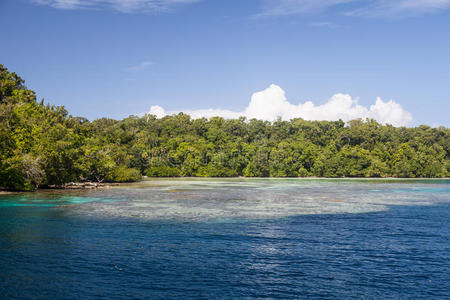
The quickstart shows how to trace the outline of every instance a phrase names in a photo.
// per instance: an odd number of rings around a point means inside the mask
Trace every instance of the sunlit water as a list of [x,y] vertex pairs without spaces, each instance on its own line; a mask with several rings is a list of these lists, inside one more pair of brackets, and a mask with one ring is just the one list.
[[160,179],[98,190],[48,191],[0,196],[0,298],[59,298],[70,299],[106,297],[105,298],[326,298],[334,299],[357,298],[445,298],[450,296],[450,180],[334,180],[290,179]]

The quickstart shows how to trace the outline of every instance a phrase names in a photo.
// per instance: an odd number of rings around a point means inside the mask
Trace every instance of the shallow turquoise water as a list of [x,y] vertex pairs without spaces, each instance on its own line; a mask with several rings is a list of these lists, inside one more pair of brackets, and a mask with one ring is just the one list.
[[68,196],[60,195],[54,198],[50,198],[45,194],[38,193],[38,196],[32,195],[17,195],[4,197],[0,197],[0,207],[23,206],[41,206],[51,207],[67,205],[72,205],[89,203],[94,202],[108,202],[112,200],[102,198],[90,197],[72,196]]
[[101,190],[71,191],[48,191],[0,196],[0,295],[6,298],[34,299],[39,298],[96,298],[102,296],[110,298],[291,298],[441,298],[450,297],[450,180],[344,180],[280,179],[160,179]]

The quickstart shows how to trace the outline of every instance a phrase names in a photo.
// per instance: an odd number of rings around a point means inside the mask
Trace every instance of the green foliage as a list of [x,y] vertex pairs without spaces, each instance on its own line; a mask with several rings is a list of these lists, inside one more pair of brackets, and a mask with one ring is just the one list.
[[37,189],[42,182],[44,178],[44,172],[41,168],[39,160],[35,158],[28,154],[21,156],[14,156],[4,161],[3,162],[0,171],[0,182],[9,182],[9,188],[15,190],[32,191]]
[[179,169],[173,167],[167,166],[153,166],[146,171],[146,175],[150,177],[179,177],[180,173]]
[[423,125],[415,128],[395,127],[388,125],[382,125],[373,120],[352,120],[347,125],[342,121],[307,121],[298,118],[290,121],[277,120],[272,122],[243,118],[228,120],[219,117],[194,119],[183,113],[158,119],[150,115],[142,117],[132,116],[120,121],[106,118],[102,118],[91,122],[83,118],[70,116],[64,108],[47,105],[42,101],[38,102],[34,92],[26,88],[21,78],[0,65],[0,188],[19,190],[34,190],[40,186],[62,184],[73,181],[102,181],[125,182],[140,180],[142,174],[153,177],[199,176],[220,177],[244,176],[249,177],[306,177],[310,176],[331,177],[448,177],[450,172],[450,130],[444,127],[434,128]]
[[109,181],[116,182],[130,182],[137,181],[141,179],[141,173],[137,170],[132,168],[128,168],[124,166],[120,166],[115,168],[114,169],[111,173],[109,173],[106,179]]

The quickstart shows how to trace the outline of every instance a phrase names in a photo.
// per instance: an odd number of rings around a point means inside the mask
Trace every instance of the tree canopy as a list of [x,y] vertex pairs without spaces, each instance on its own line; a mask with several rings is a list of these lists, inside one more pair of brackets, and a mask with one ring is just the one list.
[[183,113],[158,119],[154,115],[131,116],[122,120],[103,118],[91,121],[84,118],[71,116],[63,107],[53,106],[37,100],[35,93],[24,85],[24,80],[0,64],[0,188],[17,190],[34,190],[41,186],[83,181],[98,181],[122,182],[139,180],[142,175],[159,177],[190,176],[231,177],[235,176],[258,177],[304,177],[308,176],[331,177],[448,177],[450,170],[450,130],[444,127],[434,128],[424,125],[413,128],[382,125],[373,120],[353,120],[346,124],[342,121],[308,121],[301,119],[266,121],[254,119],[224,119],[219,117],[194,119]]

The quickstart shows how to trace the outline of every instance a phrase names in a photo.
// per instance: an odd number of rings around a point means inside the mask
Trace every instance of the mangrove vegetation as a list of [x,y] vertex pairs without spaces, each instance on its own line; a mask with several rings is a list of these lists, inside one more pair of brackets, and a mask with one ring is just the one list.
[[254,119],[224,119],[219,117],[195,119],[182,113],[157,119],[154,115],[133,116],[120,120],[105,118],[90,121],[85,118],[72,116],[62,107],[50,105],[36,99],[36,93],[26,87],[22,78],[0,64],[0,188],[14,190],[34,190],[41,186],[60,185],[70,182],[94,181],[99,182],[125,182],[139,180],[142,176],[167,177],[177,176],[226,177],[242,176],[249,177],[305,177],[309,176],[328,177],[448,177],[450,170],[450,130],[444,127],[434,128],[423,125],[413,128],[382,125],[373,120],[333,121],[307,121],[302,119],[282,120],[271,122]]

